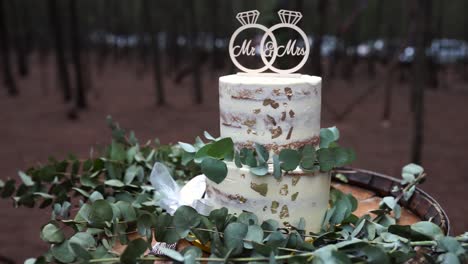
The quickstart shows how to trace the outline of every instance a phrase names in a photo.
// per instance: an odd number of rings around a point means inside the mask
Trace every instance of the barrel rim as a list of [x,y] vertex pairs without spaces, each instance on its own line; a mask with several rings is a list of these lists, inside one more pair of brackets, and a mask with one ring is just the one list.
[[[338,168],[334,174],[339,173],[345,175],[348,180],[348,184],[376,192],[381,197],[390,195],[396,197],[401,192],[390,192],[394,186],[401,186],[400,180],[398,178],[368,170],[350,167]],[[446,234],[450,234],[450,221],[447,214],[438,202],[431,195],[417,187],[412,197],[407,201],[400,200],[400,204],[411,211],[421,219],[424,220],[430,220],[441,227]]]

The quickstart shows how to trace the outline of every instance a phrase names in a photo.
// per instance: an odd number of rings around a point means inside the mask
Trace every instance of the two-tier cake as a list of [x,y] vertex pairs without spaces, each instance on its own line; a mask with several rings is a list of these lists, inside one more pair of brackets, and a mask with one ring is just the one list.
[[[237,149],[245,147],[252,147],[254,143],[262,144],[272,153],[278,153],[282,148],[299,149],[306,145],[318,146],[320,129],[321,93],[321,78],[307,75],[249,75],[238,74],[219,77],[221,137],[231,137]],[[224,181],[218,184],[208,180],[207,189],[207,199],[216,207],[227,207],[231,213],[246,211],[253,212],[264,220],[272,219],[293,225],[297,225],[302,217],[305,221],[307,231],[318,231],[324,214],[327,209],[330,185],[330,173],[317,172],[313,173],[305,172],[298,168],[293,171],[286,173],[279,179],[273,178],[271,167],[268,175],[260,177],[251,174],[247,168],[238,168],[232,163],[228,163],[228,174]]]

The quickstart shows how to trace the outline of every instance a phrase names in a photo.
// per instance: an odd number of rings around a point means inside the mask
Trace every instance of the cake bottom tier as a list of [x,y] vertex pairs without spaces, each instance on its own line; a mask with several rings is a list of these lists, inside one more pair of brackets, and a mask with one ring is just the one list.
[[211,204],[216,208],[226,207],[230,213],[235,213],[239,214],[243,211],[253,212],[258,216],[260,221],[271,219],[275,220],[283,224],[288,223],[296,227],[302,217],[305,221],[305,228],[307,231],[316,232],[320,230],[322,220],[328,207],[330,184],[330,174],[318,172],[314,173],[309,173],[298,170],[294,171],[282,176],[279,180],[275,179],[271,173],[265,176],[260,177],[251,174],[247,168],[237,168],[233,163],[228,163],[228,175],[219,185],[207,179],[207,197]]

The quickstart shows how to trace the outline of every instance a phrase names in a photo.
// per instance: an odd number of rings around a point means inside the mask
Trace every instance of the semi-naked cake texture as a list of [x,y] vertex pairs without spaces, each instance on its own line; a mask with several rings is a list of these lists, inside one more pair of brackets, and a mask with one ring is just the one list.
[[[268,148],[271,154],[277,153],[284,148],[298,149],[305,145],[311,145],[318,146],[320,129],[321,91],[321,78],[307,75],[301,75],[290,77],[281,77],[274,75],[257,76],[241,75],[230,75],[219,78],[221,137],[231,137],[237,149],[245,147],[252,147],[255,142],[261,144]],[[238,168],[232,163],[228,163],[228,174],[224,181],[218,184],[208,180],[207,189],[207,197],[215,207],[225,207],[235,214],[244,211],[255,212],[263,220],[271,219],[296,226],[303,217],[308,231],[318,231],[324,214],[328,205],[330,182],[330,173],[314,172],[316,173],[304,172],[299,169],[286,173],[279,179],[273,178],[271,167],[268,175],[260,177],[251,174],[248,167]]]
[[251,146],[254,142],[261,144],[276,152],[282,148],[298,148],[306,144],[318,144],[320,128],[321,94],[321,78],[307,75],[301,75],[297,77],[281,77],[267,76],[263,77],[243,75],[222,76],[219,80],[220,105],[220,125],[221,137],[231,137],[235,143],[237,147]]

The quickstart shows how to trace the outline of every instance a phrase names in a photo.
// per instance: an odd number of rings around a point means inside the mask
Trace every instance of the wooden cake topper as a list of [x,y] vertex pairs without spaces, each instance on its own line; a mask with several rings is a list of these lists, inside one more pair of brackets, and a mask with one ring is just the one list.
[[[231,59],[235,66],[240,70],[246,73],[260,73],[269,70],[282,74],[289,74],[298,71],[306,62],[308,58],[310,50],[309,40],[303,30],[296,25],[303,16],[300,12],[281,9],[278,13],[281,23],[276,24],[269,28],[257,23],[258,18],[260,14],[259,10],[254,10],[238,13],[236,17],[238,21],[243,25],[232,34],[229,44],[229,51]],[[293,30],[300,34],[304,43],[303,47],[297,47],[297,39],[289,39],[286,45],[278,45],[277,41],[274,34],[274,31],[281,28],[285,28]],[[247,29],[258,29],[264,32],[259,45],[258,49],[252,44],[252,40],[243,39],[241,45],[235,45],[235,41],[239,34]],[[279,69],[274,66],[275,58],[287,56],[303,56],[299,64],[289,69]],[[247,56],[253,56],[260,55],[264,66],[257,69],[248,68],[242,65],[236,58],[242,55]]]

